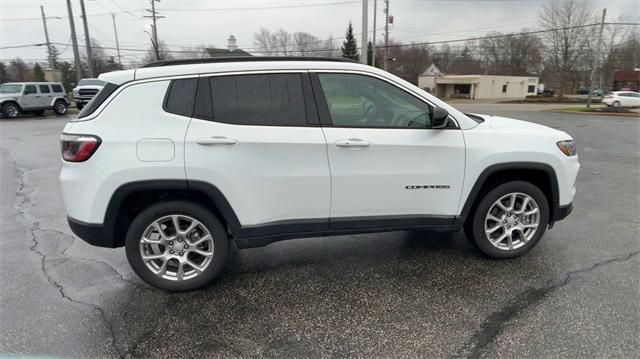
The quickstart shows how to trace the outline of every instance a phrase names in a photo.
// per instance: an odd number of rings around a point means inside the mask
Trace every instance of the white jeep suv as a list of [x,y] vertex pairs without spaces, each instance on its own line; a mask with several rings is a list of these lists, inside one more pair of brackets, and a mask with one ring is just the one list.
[[380,69],[340,59],[292,58],[250,58],[164,61],[141,68],[102,74],[105,87],[64,129],[61,138],[63,163],[60,181],[70,227],[76,235],[94,246],[123,247],[134,272],[151,285],[169,290],[188,290],[204,286],[222,272],[231,240],[240,248],[263,246],[281,239],[355,233],[423,229],[454,231],[464,228],[468,238],[483,254],[497,259],[520,256],[535,246],[547,228],[571,213],[579,164],[572,138],[567,133],[532,123],[490,116],[465,114],[411,84]]

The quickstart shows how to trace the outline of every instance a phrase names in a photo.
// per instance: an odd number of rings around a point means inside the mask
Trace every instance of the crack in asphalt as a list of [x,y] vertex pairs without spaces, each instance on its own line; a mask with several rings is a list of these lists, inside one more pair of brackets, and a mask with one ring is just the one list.
[[581,274],[589,273],[597,268],[618,262],[625,262],[640,254],[640,249],[621,256],[610,258],[596,263],[590,266],[565,273],[564,279],[546,287],[540,288],[532,288],[518,295],[506,306],[500,310],[493,313],[486,318],[480,328],[463,348],[463,352],[470,353],[467,355],[456,355],[472,358],[480,358],[486,349],[502,332],[505,326],[508,322],[516,317],[523,311],[533,305],[541,301],[557,289],[567,286],[576,279],[582,278]]
[[[49,283],[57,289],[63,299],[73,303],[89,307],[97,311],[101,320],[105,326],[109,334],[110,344],[120,358],[125,358],[127,353],[124,353],[117,343],[114,325],[108,320],[104,309],[97,305],[74,298],[66,293],[63,285],[54,279],[49,270],[58,266],[72,259],[65,252],[70,246],[68,246],[60,253],[68,257],[49,260],[47,259],[48,255],[40,251],[38,247],[40,243],[37,235],[48,231],[57,233],[74,239],[74,237],[60,231],[40,228],[40,221],[31,221],[27,213],[28,205],[31,201],[30,197],[25,192],[26,185],[24,176],[29,171],[22,168],[14,161],[13,166],[18,173],[17,179],[18,183],[18,187],[16,191],[18,215],[26,222],[30,223],[29,230],[31,237],[32,244],[29,249],[32,252],[37,254],[40,258],[40,269],[43,274]],[[74,258],[81,260],[88,260],[103,264],[110,268],[124,281],[128,283],[133,283],[125,278],[117,270],[107,263],[97,260],[86,258]],[[48,261],[58,261],[52,266],[47,268]]]

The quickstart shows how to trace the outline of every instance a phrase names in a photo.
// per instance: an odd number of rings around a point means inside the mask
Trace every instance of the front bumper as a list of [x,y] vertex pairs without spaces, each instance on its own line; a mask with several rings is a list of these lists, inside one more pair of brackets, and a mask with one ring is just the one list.
[[74,234],[81,239],[90,244],[95,246],[113,248],[121,247],[117,245],[114,239],[113,230],[111,227],[103,224],[96,224],[86,223],[68,216],[67,218],[69,226]]
[[550,221],[549,222],[549,229],[553,228],[555,222],[560,221],[564,219],[572,213],[573,209],[573,203],[563,206],[559,206],[553,209],[553,215]]

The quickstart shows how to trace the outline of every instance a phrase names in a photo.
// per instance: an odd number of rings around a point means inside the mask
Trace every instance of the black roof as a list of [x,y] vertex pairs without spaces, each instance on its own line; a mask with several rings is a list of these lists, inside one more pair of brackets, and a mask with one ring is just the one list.
[[178,65],[213,63],[236,62],[250,62],[273,61],[323,61],[359,63],[356,61],[351,59],[330,57],[315,57],[293,56],[231,56],[229,57],[223,57],[201,58],[188,59],[166,60],[158,61],[147,64],[141,67],[154,67]]

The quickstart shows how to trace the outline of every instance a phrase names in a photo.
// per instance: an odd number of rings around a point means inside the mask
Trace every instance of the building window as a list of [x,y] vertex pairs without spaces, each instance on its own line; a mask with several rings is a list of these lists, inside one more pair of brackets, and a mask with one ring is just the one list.
[[502,93],[506,93],[507,91],[507,84],[504,84],[502,87]]
[[526,92],[530,93],[534,93],[535,91],[535,85],[529,85],[528,87],[528,91]]

